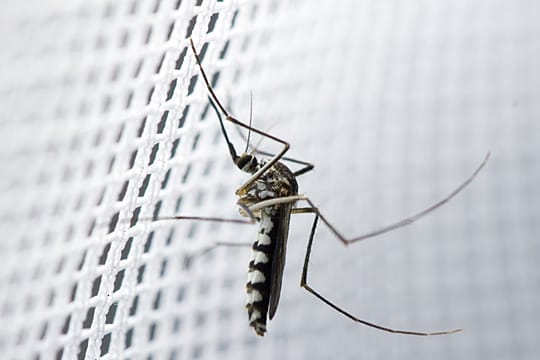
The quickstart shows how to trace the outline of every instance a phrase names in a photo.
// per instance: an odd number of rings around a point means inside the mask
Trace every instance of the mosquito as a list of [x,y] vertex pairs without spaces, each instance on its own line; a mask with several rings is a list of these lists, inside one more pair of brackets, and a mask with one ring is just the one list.
[[[472,182],[488,161],[490,155],[489,151],[479,166],[463,183],[444,198],[426,209],[414,215],[366,234],[347,239],[323,214],[308,196],[300,195],[296,178],[314,169],[313,164],[284,156],[291,146],[288,142],[251,126],[251,110],[249,126],[230,115],[218,98],[201,63],[200,57],[191,38],[190,45],[208,92],[210,104],[215,111],[232,160],[239,169],[251,175],[236,191],[240,213],[249,220],[215,218],[216,217],[174,216],[167,219],[199,220],[244,223],[258,223],[258,231],[252,246],[252,255],[248,266],[247,295],[246,307],[248,314],[249,324],[260,337],[266,333],[267,320],[272,320],[276,313],[279,304],[286,253],[286,249],[291,215],[306,213],[314,215],[305,254],[301,277],[300,286],[333,309],[353,321],[383,331],[400,334],[423,336],[451,334],[461,331],[461,329],[427,332],[400,330],[379,325],[362,319],[343,309],[326,298],[308,284],[308,274],[311,251],[318,223],[320,219],[343,245],[349,245],[409,225],[440,207],[453,198]],[[252,132],[282,145],[281,151],[274,155],[255,149],[248,154],[249,136]],[[225,126],[225,120],[248,131],[248,138],[245,151],[239,155],[229,138]],[[293,171],[282,162],[286,161],[302,166],[299,170]],[[265,160],[259,160],[255,154],[271,157]],[[221,242],[214,245],[244,245]],[[303,207],[295,206],[301,202],[305,203]]]

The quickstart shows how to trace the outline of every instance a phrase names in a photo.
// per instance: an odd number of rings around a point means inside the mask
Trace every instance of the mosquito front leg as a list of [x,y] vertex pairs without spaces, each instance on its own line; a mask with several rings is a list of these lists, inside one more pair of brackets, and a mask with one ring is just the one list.
[[290,145],[288,142],[255,128],[245,124],[231,116],[226,110],[219,100],[213,89],[203,68],[201,62],[198,52],[196,50],[192,39],[190,37],[190,45],[204,81],[211,97],[214,103],[220,111],[217,111],[218,116],[222,130],[228,143],[229,150],[234,161],[240,168],[239,161],[240,158],[237,154],[232,143],[228,140],[221,116],[220,112],[224,115],[226,120],[234,124],[277,142],[283,145],[282,149],[272,158],[255,172],[253,174],[248,180],[237,189],[236,194],[240,195],[244,194],[251,185],[264,173],[277,162],[278,162],[289,149]]
[[[308,162],[283,156],[279,159],[284,162],[286,161],[291,163],[303,165],[303,167],[293,172],[293,176],[297,177],[310,171],[314,168],[314,165]],[[260,141],[257,145],[252,148],[251,154],[258,154],[270,157],[271,158],[275,156],[275,154],[271,153],[258,149],[259,146],[262,141]],[[246,153],[249,145],[249,136],[250,132],[249,131],[247,139],[237,126],[236,128],[238,131],[239,136],[246,142]],[[210,97],[210,101],[215,111],[219,113],[216,106],[213,103]],[[250,108],[250,121],[249,125],[251,128],[251,105]],[[267,133],[270,130],[266,130]]]
[[[283,140],[255,128],[247,125],[227,114],[226,115],[226,119],[234,124],[239,126],[275,141],[283,144],[283,148],[263,166],[259,169],[243,184],[236,190],[236,194],[240,195],[244,194],[251,185],[264,173],[277,162],[278,162],[289,149],[291,144]],[[220,115],[218,113],[218,117],[221,123],[223,123]],[[235,164],[237,161],[234,158]],[[222,127],[223,132],[224,131],[224,127]],[[209,83],[206,84],[209,86]]]
[[[248,208],[241,204],[239,204],[246,212],[250,218],[249,220],[245,219],[236,219],[216,217],[204,216],[174,216],[160,217],[154,220],[162,221],[176,220],[191,220],[200,221],[230,223],[250,225],[255,223],[256,219],[253,215],[252,211]],[[219,241],[217,241],[212,244],[198,251],[190,256],[202,256],[219,247],[250,247],[252,243],[242,243]]]
[[252,246],[252,243],[244,243],[226,242],[218,241],[213,244],[206,247],[196,252],[194,256],[203,256],[207,254],[217,248],[222,247],[229,247],[236,248],[234,247],[248,248]]

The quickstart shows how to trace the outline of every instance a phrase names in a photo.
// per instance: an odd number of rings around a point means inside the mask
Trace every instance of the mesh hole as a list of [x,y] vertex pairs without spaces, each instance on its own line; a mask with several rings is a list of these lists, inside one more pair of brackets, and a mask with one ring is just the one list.
[[[165,259],[163,259],[161,263],[160,272],[160,277],[164,278],[166,273],[168,261]],[[172,238],[172,236],[169,237]],[[172,234],[172,231],[171,232]]]
[[155,310],[159,309],[159,308],[161,304],[161,290],[157,292],[153,302],[152,308]]
[[78,285],[76,282],[71,288],[70,297],[69,295],[69,300],[70,302],[74,302],[77,293]]
[[135,66],[134,69],[132,77],[134,78],[138,78],[141,72],[143,64],[143,60],[142,59],[138,61]]
[[130,317],[131,316],[135,316],[137,313],[138,304],[139,300],[139,295],[136,295],[133,299],[129,312]]
[[155,88],[153,85],[148,92],[147,99],[147,105],[150,105],[151,104],[151,100],[155,90]]
[[102,356],[108,353],[111,340],[111,335],[112,334],[108,333],[104,335],[101,340],[101,356]]
[[154,6],[152,10],[152,14],[153,12],[154,14],[158,12],[161,4],[161,0],[156,0]]
[[184,109],[182,115],[179,119],[179,121],[178,128],[182,128],[184,126],[187,116],[189,112],[190,107],[188,104]]
[[78,360],[83,360],[86,358],[86,354],[88,346],[88,339],[86,339],[81,342],[80,343],[79,345]]
[[239,10],[235,10],[235,11],[232,17],[231,21],[230,28],[233,28],[235,26],[237,18],[238,18]]
[[175,65],[175,69],[179,71],[184,63],[188,48],[186,46],[180,53],[177,59]]
[[185,38],[190,38],[192,35],[194,27],[195,27],[197,16],[195,16],[191,18],[187,27],[186,32]]
[[109,252],[111,247],[111,243],[106,243],[104,247],[101,255],[99,258],[98,263],[99,265],[103,265],[106,263]]
[[55,358],[56,360],[60,360],[63,359],[64,349],[65,348],[60,348],[56,351]]
[[86,258],[87,254],[87,250],[83,251],[82,255],[81,255],[79,263],[77,267],[78,270],[81,270],[84,265]]
[[156,132],[159,134],[163,133],[163,131],[165,128],[167,119],[169,115],[169,111],[165,111],[162,116],[159,123],[158,123]]
[[125,196],[126,195],[129,183],[128,181],[125,181],[117,197],[118,201],[120,201],[124,200]]
[[111,218],[110,222],[109,223],[109,233],[115,232],[114,231],[115,229],[119,219],[119,212],[116,212]]
[[134,166],[138,152],[138,150],[134,150],[131,154],[131,156],[129,162],[129,169],[132,169]]
[[151,152],[149,156],[149,160],[148,165],[152,165],[154,162],[156,158],[159,148],[159,143],[156,143],[152,148]]
[[125,109],[129,109],[132,103],[133,97],[133,92],[131,91],[129,91],[126,97],[127,97],[125,105]]
[[226,57],[228,49],[229,49],[230,44],[230,40],[227,40],[220,53],[219,56],[220,59],[224,59]]
[[133,241],[133,237],[130,237],[126,242],[121,252],[121,260],[124,260],[128,258],[132,245]]
[[125,272],[125,270],[123,269],[117,273],[115,277],[114,288],[113,290],[114,292],[119,291],[123,283]]
[[95,307],[92,307],[87,310],[87,312],[86,317],[82,325],[83,328],[88,329],[91,327],[94,317],[95,311]]
[[48,324],[46,321],[42,326],[38,338],[39,340],[43,340],[46,336],[48,328]]
[[162,201],[158,201],[155,206],[154,208],[153,217],[151,218],[155,219],[158,219],[159,217],[159,213],[162,205]]
[[161,56],[155,71],[156,74],[160,72],[162,68],[165,58],[165,54],[164,52]]
[[61,334],[66,334],[68,333],[71,320],[71,314],[70,314],[66,317],[61,330]]
[[171,174],[171,169],[168,169],[165,174],[163,180],[161,184],[161,189],[163,189],[167,188],[168,184]]
[[167,33],[165,38],[166,40],[170,40],[172,36],[174,28],[174,22],[171,22],[168,27]]
[[143,40],[143,44],[149,44],[151,40],[153,32],[153,28],[149,26],[148,26],[146,31],[145,36]]
[[191,77],[190,82],[188,86],[187,96],[191,95],[192,94],[196,84],[197,83],[198,75],[193,75],[195,76]]
[[155,339],[157,330],[157,324],[153,322],[154,323],[151,323],[149,327],[148,340],[151,341]]
[[144,274],[146,269],[146,265],[143,265],[139,266],[137,274],[137,284],[141,284],[143,282],[144,278]]
[[154,232],[150,232],[144,245],[143,252],[146,253],[150,252],[150,248],[151,249],[154,236]]
[[125,340],[125,348],[127,349],[131,347],[132,345],[133,336],[134,330],[133,328],[129,328],[127,332],[126,331]]
[[141,210],[141,209],[140,205],[139,207],[135,208],[132,214],[132,216],[130,220],[130,227],[131,227],[135,226],[138,221]]
[[183,321],[182,320],[180,317],[175,317],[173,321],[172,327],[171,331],[173,332],[171,333],[177,333],[181,331]]
[[[173,79],[170,83],[169,85],[169,89],[168,89],[166,101],[168,101],[173,98],[175,89],[176,89],[177,83],[177,79]],[[189,96],[189,93],[188,94]]]
[[207,33],[209,33],[213,31],[217,22],[218,18],[219,18],[219,14],[217,13],[213,13],[215,14],[212,14],[209,22],[208,25]]
[[137,132],[137,137],[141,138],[144,131],[147,119],[146,115],[141,121],[140,125]]
[[106,324],[113,324],[117,310],[118,306],[119,305],[115,302],[116,303],[111,304],[106,315],[106,319],[105,320]]

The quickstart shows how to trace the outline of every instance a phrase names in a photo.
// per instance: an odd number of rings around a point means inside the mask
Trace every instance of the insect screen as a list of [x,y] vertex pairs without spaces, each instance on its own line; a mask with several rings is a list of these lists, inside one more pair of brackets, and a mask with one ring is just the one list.
[[[540,321],[539,234],[540,192],[540,91],[538,2],[533,0],[501,1],[205,1],[57,1],[1,4],[0,20],[0,355],[9,359],[536,359]],[[220,101],[237,119],[249,123],[252,93],[252,126],[291,143],[288,157],[313,163],[316,169],[298,177],[300,192],[309,196],[333,225],[346,236],[359,235],[419,212],[448,195],[464,181],[491,150],[491,161],[463,193],[416,224],[345,248],[321,222],[315,235],[307,282],[335,305],[366,321],[402,330],[429,331],[465,329],[457,334],[427,337],[392,334],[354,323],[298,286],[313,214],[292,214],[280,306],[264,337],[258,337],[250,326],[244,305],[249,246],[210,248],[218,241],[248,244],[256,238],[257,225],[189,220],[163,220],[176,215],[239,219],[235,190],[250,177],[233,164],[188,41],[191,36]],[[276,154],[282,145],[251,132],[248,147]],[[226,123],[230,139],[240,154],[246,149],[248,133]]]

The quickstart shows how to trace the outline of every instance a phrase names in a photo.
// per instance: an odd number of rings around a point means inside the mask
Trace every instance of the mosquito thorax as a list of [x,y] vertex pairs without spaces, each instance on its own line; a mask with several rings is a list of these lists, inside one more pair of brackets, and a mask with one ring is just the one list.
[[235,159],[235,163],[239,169],[245,172],[250,173],[255,173],[258,169],[258,165],[259,165],[258,161],[255,156],[245,153]]

